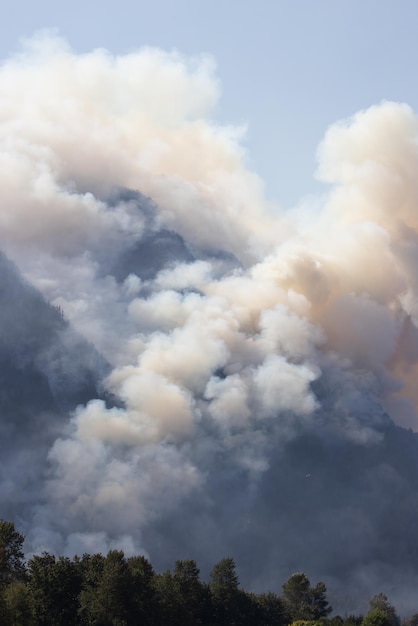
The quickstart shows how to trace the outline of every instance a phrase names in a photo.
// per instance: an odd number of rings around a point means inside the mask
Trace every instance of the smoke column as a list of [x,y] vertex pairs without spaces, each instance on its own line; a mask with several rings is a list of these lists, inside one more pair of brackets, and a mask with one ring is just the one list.
[[[384,102],[330,127],[318,149],[318,177],[329,187],[321,203],[286,212],[265,202],[262,180],[246,167],[242,128],[217,126],[210,118],[221,94],[213,61],[148,48],[116,58],[103,49],[77,56],[63,40],[46,33],[25,42],[21,52],[5,61],[0,69],[0,246],[25,275],[108,360],[112,368],[103,385],[118,401],[112,406],[97,397],[76,408],[46,454],[48,471],[38,499],[25,514],[31,550],[72,554],[118,547],[129,553],[141,552],[168,567],[171,559],[197,556],[204,568],[233,551],[248,586],[277,589],[293,570],[306,568],[342,594],[345,584],[375,593],[389,589],[395,567],[413,587],[418,582],[418,571],[401,559],[413,540],[418,502],[414,477],[400,470],[387,443],[387,430],[396,426],[418,430],[418,316],[418,118],[406,104]],[[382,556],[384,540],[375,529],[387,527],[394,495],[401,491],[409,507],[397,532],[404,543],[387,548],[387,562]],[[361,476],[356,458],[375,458]],[[390,595],[408,607],[408,597]],[[309,529],[301,520],[309,508]]]

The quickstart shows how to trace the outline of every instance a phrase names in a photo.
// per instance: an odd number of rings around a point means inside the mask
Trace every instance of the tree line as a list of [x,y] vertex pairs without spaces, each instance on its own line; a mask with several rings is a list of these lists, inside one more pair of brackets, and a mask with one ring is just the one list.
[[[282,585],[282,595],[270,592],[257,594],[248,592],[240,588],[234,560],[229,557],[222,559],[213,567],[208,583],[202,582],[196,562],[190,559],[176,561],[172,571],[156,573],[151,563],[143,556],[126,557],[122,551],[112,549],[105,557],[101,554],[86,554],[72,559],[47,553],[35,555],[25,563],[23,551],[24,536],[16,530],[13,523],[0,520],[0,626],[201,626],[359,626],[401,626],[395,610],[382,593],[370,601],[370,609],[366,616],[330,617],[332,609],[328,601],[326,586],[322,581],[312,586],[305,573],[295,573]],[[418,616],[413,616],[405,626],[418,626]]]

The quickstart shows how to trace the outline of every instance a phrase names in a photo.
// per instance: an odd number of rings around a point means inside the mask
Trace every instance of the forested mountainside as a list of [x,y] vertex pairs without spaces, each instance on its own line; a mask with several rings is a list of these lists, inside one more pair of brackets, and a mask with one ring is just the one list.
[[4,254],[0,252],[0,493],[2,514],[12,514],[24,517],[29,514],[29,508],[40,499],[40,484],[47,468],[47,456],[49,448],[68,423],[70,412],[90,399],[108,397],[102,386],[102,379],[109,370],[109,365],[93,346],[74,330],[64,318],[61,310],[49,304],[40,293],[23,278],[15,266]]
[[[22,376],[28,376],[26,389],[20,384],[21,393],[31,392],[35,402],[37,382],[39,385],[39,400],[41,404],[47,386],[55,405],[52,409],[69,410],[93,397],[100,395],[102,377],[109,371],[109,365],[93,346],[77,333],[64,318],[62,311],[46,302],[41,293],[23,279],[16,267],[4,254],[0,252],[0,338],[1,355],[4,365],[1,371],[8,381],[11,393],[15,390],[10,384],[13,378],[7,371],[7,363]],[[31,375],[39,377],[32,385],[30,379]],[[0,397],[0,402],[6,400],[3,392]]]

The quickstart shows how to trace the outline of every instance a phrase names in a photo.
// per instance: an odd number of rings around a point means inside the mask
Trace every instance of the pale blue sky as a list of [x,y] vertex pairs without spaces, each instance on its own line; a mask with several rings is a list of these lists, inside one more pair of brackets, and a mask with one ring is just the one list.
[[418,112],[417,61],[418,2],[413,0],[155,0],[148,2],[141,0],[76,0],[61,2],[57,0],[3,0],[2,23],[0,27],[0,54],[2,58],[18,47],[19,38],[42,28],[57,28],[76,51],[86,51],[96,47],[104,47],[115,53],[122,53],[144,45],[156,46],[169,50],[175,48],[184,54],[212,53],[217,63],[223,93],[217,116],[220,121],[236,123],[248,122],[247,146],[250,165],[264,178],[268,198],[289,207],[304,195],[322,190],[313,180],[316,147],[329,124],[385,99],[408,102]]

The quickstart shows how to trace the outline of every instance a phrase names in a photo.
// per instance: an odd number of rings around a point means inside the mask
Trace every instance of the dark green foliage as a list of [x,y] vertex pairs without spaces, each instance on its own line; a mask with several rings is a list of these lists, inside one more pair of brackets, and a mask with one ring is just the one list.
[[142,556],[128,558],[127,562],[130,578],[131,592],[130,605],[130,609],[138,623],[142,626],[152,626],[160,623],[158,620],[159,610],[157,592],[155,586],[155,574],[152,566],[148,560]]
[[24,540],[24,536],[15,530],[15,525],[11,522],[7,522],[0,519],[0,589],[11,582],[23,580],[25,573],[24,556],[22,548]]
[[240,607],[242,603],[238,588],[239,582],[236,572],[235,563],[233,559],[229,557],[223,559],[213,567],[210,577],[210,588],[212,595],[214,606],[215,623],[220,625],[233,624],[239,623],[238,617],[240,612]]
[[232,558],[228,557],[223,559],[213,567],[210,577],[210,588],[212,593],[215,598],[230,598],[234,597],[238,589],[239,580],[236,572],[235,563]]
[[[45,553],[41,556],[34,556],[28,563],[27,582],[19,582],[17,578],[10,577],[0,598],[0,624],[6,626],[134,626],[159,626],[167,624],[171,626],[287,626],[291,618],[288,604],[274,593],[254,595],[240,589],[234,559],[226,558],[217,563],[212,570],[209,585],[200,581],[200,572],[194,559],[176,561],[173,571],[157,575],[148,560],[140,556],[126,559],[122,551],[112,550],[105,557],[101,554],[77,556],[72,560]],[[297,588],[300,600],[301,590],[306,591],[311,614],[323,615],[329,611],[325,595],[325,586],[321,583],[312,588],[304,575],[296,575],[298,584],[291,578],[283,587],[288,590],[287,601]],[[22,536],[14,534],[14,526],[6,526],[10,536],[17,540],[14,552],[17,559],[14,564],[21,575],[21,554]]]
[[361,615],[348,615],[344,621],[344,626],[360,626],[363,620],[363,616]]
[[362,626],[391,626],[391,622],[389,617],[380,609],[376,608],[369,611],[367,615],[364,618],[362,622]]
[[99,555],[95,555],[88,564],[86,580],[83,586],[80,602],[80,612],[87,624],[97,626],[124,626],[128,624],[131,605],[131,593],[132,589],[130,572],[123,551],[111,550],[104,559]]
[[[6,617],[5,622],[9,626],[31,626],[36,624],[32,599],[28,585],[23,582],[14,582],[7,586],[3,594],[3,609]],[[0,618],[0,623],[4,623],[1,620]]]
[[389,620],[392,626],[399,626],[400,622],[399,618],[396,613],[394,606],[390,604],[386,595],[382,593],[377,594],[370,601],[369,612],[376,610],[378,610],[385,614]]
[[362,621],[362,626],[400,626],[400,621],[396,613],[394,606],[390,604],[386,595],[381,593],[372,598],[369,605],[369,611]]
[[325,617],[330,613],[332,609],[329,605],[326,596],[326,587],[324,583],[320,582],[314,587],[312,587],[308,578],[305,573],[294,573],[283,586],[283,599],[287,610],[292,621],[303,620],[318,620]]
[[284,602],[278,595],[271,593],[265,593],[255,596],[255,600],[260,608],[261,614],[261,620],[259,623],[265,626],[286,626],[290,621]]
[[295,573],[289,578],[287,582],[283,584],[283,596],[286,608],[292,621],[299,620],[308,620],[312,618],[311,609],[311,597],[310,593],[311,589],[308,577],[303,573]]
[[159,615],[162,624],[167,622],[168,619],[172,625],[175,626],[182,623],[182,609],[176,582],[170,572],[167,571],[159,575],[157,575],[155,583],[157,593],[159,609]]
[[257,600],[256,596],[248,593],[241,589],[239,589],[235,600],[235,606],[231,616],[233,621],[227,623],[235,624],[237,626],[249,626],[263,624],[263,612]]
[[194,560],[183,560],[176,561],[173,574],[173,579],[180,599],[182,619],[181,623],[185,626],[189,625],[191,626],[205,623],[205,621],[211,610],[211,601],[207,586],[201,583],[199,578],[200,572]]
[[326,597],[326,585],[320,581],[313,587],[311,591],[312,605],[312,611],[313,619],[317,620],[328,616],[332,609]]
[[[251,594],[240,588],[234,560],[229,557],[221,560],[212,569],[209,585],[201,581],[199,568],[193,559],[176,561],[173,570],[156,575],[150,562],[144,556],[126,557],[122,551],[112,550],[106,556],[85,554],[82,558],[57,557],[45,552],[40,556],[33,556],[25,568],[22,549],[24,537],[14,529],[14,524],[0,520],[0,582],[0,626],[280,626],[401,626],[395,610],[383,593],[371,598],[369,611],[365,617],[352,615],[343,618],[339,615],[328,619],[331,608],[327,600],[325,583],[319,582],[313,587],[305,573],[293,574],[283,585],[283,597],[271,593]],[[402,622],[402,626],[418,626],[418,613]]]
[[36,623],[45,626],[70,626],[78,623],[79,600],[82,578],[78,561],[60,557],[56,560],[54,556],[45,552],[42,556],[35,556],[28,562],[29,578],[28,584],[32,599]]

